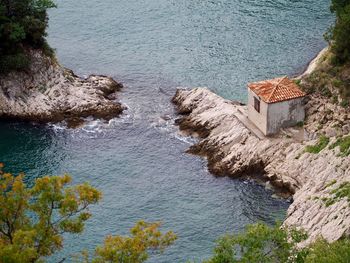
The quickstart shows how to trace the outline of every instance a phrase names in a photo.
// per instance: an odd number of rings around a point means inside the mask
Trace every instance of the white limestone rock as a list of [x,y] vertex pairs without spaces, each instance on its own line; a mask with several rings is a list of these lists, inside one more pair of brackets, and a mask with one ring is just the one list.
[[18,72],[12,72],[6,75],[0,76],[0,118],[11,118],[41,122],[56,122],[67,120],[73,126],[80,122],[80,118],[91,116],[97,118],[109,119],[118,115],[122,112],[124,108],[120,103],[116,101],[116,93],[122,86],[111,78],[104,76],[97,76],[93,75],[85,79],[80,78],[71,71],[62,67],[54,60],[44,55],[41,51],[33,50],[28,50],[31,60],[30,70]]
[[[207,157],[209,170],[217,175],[227,175],[233,177],[252,176],[260,180],[267,180],[284,195],[292,194],[293,202],[288,211],[284,224],[297,226],[306,230],[309,234],[309,238],[306,243],[313,241],[318,237],[322,236],[329,241],[334,241],[350,233],[350,209],[346,201],[339,202],[327,208],[320,199],[329,195],[331,188],[326,187],[332,180],[336,180],[336,186],[345,181],[350,181],[350,157],[339,157],[339,148],[331,149],[325,148],[318,154],[304,153],[306,144],[315,144],[317,140],[301,142],[283,135],[267,138],[261,140],[257,137],[238,120],[236,114],[245,110],[245,106],[224,99],[213,93],[206,88],[195,88],[191,90],[179,89],[173,99],[183,117],[177,121],[181,129],[191,133],[199,135],[202,139],[190,148],[189,152],[202,155]],[[319,110],[313,110],[315,101],[311,98],[308,113],[309,113],[307,127],[312,127],[319,119]]]

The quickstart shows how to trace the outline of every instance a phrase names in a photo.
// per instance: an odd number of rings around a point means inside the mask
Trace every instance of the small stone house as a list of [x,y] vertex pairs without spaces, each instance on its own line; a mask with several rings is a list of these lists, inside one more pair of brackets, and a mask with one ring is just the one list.
[[248,118],[266,135],[271,135],[277,133],[282,128],[293,126],[300,122],[304,121],[305,115],[303,99],[305,95],[294,82],[287,77],[278,78],[251,83],[248,84]]

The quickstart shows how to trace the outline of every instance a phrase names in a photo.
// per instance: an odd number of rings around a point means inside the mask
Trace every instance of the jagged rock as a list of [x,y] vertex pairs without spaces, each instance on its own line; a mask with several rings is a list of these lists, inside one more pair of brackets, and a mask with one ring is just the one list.
[[349,134],[350,132],[350,125],[344,125],[342,128],[343,135],[344,134]]
[[[244,126],[236,116],[237,112],[242,112],[247,108],[236,103],[231,103],[205,88],[196,88],[191,90],[183,89],[178,89],[173,99],[178,108],[180,113],[186,115],[178,121],[180,129],[200,135],[202,139],[190,148],[189,152],[202,155],[207,157],[209,170],[217,175],[236,177],[249,176],[253,175],[258,179],[267,181],[282,192],[285,196],[292,195],[293,202],[289,209],[284,224],[289,225],[295,225],[304,229],[310,234],[307,242],[314,241],[318,236],[322,236],[329,241],[334,241],[350,233],[350,209],[346,201],[341,201],[329,207],[324,206],[321,198],[329,195],[331,189],[326,185],[333,180],[337,180],[336,185],[350,180],[350,157],[339,157],[339,148],[331,149],[326,148],[318,154],[304,153],[305,146],[310,143],[315,145],[316,141],[299,142],[294,139],[283,136],[275,136],[271,138],[260,139]],[[319,119],[312,115],[308,115],[308,128],[313,127]],[[312,96],[308,104],[313,105],[309,109],[314,108],[318,104]],[[308,110],[317,115],[318,111]],[[336,139],[332,138],[331,143]]]
[[12,118],[40,122],[59,122],[67,119],[69,126],[73,127],[81,124],[81,118],[91,116],[95,118],[109,119],[119,115],[125,109],[119,102],[115,101],[117,91],[119,91],[123,86],[109,77],[92,75],[85,79],[78,77],[71,71],[60,66],[55,60],[44,55],[41,51],[35,50],[28,50],[31,60],[31,64],[29,70],[18,72],[12,72],[4,76],[0,76],[0,118]]
[[325,130],[325,135],[328,137],[333,137],[337,135],[337,130],[333,128],[329,127],[328,126]]

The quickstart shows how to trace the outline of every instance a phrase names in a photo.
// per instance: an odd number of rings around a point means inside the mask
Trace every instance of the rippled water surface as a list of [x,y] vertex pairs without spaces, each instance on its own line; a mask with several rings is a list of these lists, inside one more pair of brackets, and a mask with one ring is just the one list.
[[72,173],[75,183],[89,181],[104,192],[102,204],[92,207],[93,216],[82,236],[66,236],[66,250],[49,260],[54,263],[60,258],[85,248],[91,249],[102,241],[105,235],[118,233],[123,234],[139,219],[164,221],[164,230],[171,229],[177,233],[179,238],[175,245],[160,256],[153,257],[149,262],[184,262],[188,259],[207,259],[216,238],[227,231],[241,231],[245,225],[259,220],[270,223],[283,218],[288,205],[285,201],[273,198],[271,192],[252,182],[213,177],[207,170],[205,160],[184,153],[194,140],[177,135],[177,129],[173,124],[176,114],[169,100],[174,93],[177,86],[207,86],[226,98],[245,100],[245,86],[247,82],[280,75],[292,75],[301,71],[312,57],[325,45],[322,35],[332,20],[328,10],[329,1],[321,0],[290,1],[234,0],[146,0],[142,1],[130,0],[57,0],[59,8],[50,12],[49,42],[56,50],[61,63],[84,76],[94,73],[111,75],[126,85],[119,98],[129,108],[123,116],[108,123],[92,121],[82,129],[68,130],[58,126],[42,126],[10,122],[0,122],[0,160],[6,163],[9,170],[15,172],[23,171],[27,173],[29,183],[36,177],[48,174]]

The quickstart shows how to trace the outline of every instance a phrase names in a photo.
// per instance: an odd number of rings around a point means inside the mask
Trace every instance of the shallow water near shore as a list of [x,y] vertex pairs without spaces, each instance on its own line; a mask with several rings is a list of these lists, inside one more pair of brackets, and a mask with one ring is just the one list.
[[83,236],[65,236],[66,249],[48,260],[53,263],[84,248],[92,250],[108,234],[127,234],[128,229],[138,220],[143,219],[150,221],[160,220],[164,222],[164,230],[174,230],[178,235],[178,241],[162,255],[150,258],[149,262],[184,262],[189,259],[204,259],[210,255],[215,239],[227,231],[239,232],[246,224],[261,221],[273,224],[275,220],[282,220],[289,202],[273,198],[272,192],[251,181],[216,178],[207,171],[205,159],[184,153],[194,140],[180,135],[173,121],[177,116],[170,99],[178,86],[207,86],[225,98],[245,101],[246,82],[287,74],[292,75],[303,70],[309,60],[326,45],[321,36],[333,19],[328,10],[329,1],[238,1],[234,0],[206,1],[187,1],[155,0],[137,1],[57,0],[59,8],[50,12],[49,42],[56,49],[59,62],[84,77],[92,73],[110,75],[126,85],[118,97],[129,108],[121,117],[108,122],[92,121],[82,128],[74,130],[66,129],[61,125],[36,125],[13,122],[0,122],[0,161],[6,163],[8,170],[15,172],[26,171],[29,184],[37,177],[48,174],[70,173],[75,183],[87,181],[102,191],[104,196],[102,202],[91,209],[93,216],[89,221]]

